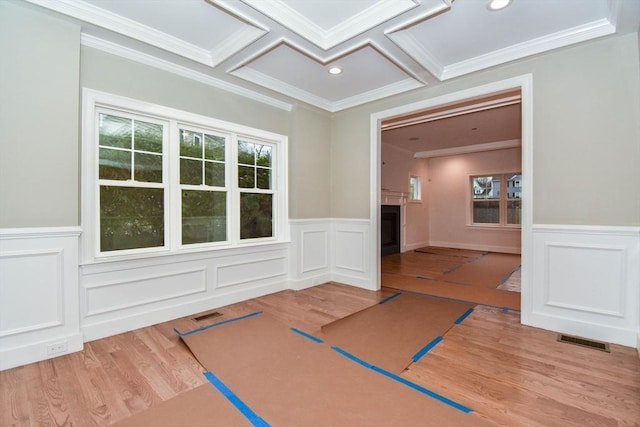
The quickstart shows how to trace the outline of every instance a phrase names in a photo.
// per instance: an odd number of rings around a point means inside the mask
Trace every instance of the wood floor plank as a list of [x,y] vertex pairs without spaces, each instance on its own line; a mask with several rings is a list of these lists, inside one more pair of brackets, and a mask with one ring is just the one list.
[[[443,340],[416,363],[403,372],[402,376],[443,395],[472,407],[479,416],[503,426],[640,426],[640,361],[634,349],[612,344],[608,353],[557,342],[555,333],[521,325],[518,313],[478,306],[470,316],[447,332]],[[172,329],[185,330],[259,310],[266,312],[285,322],[311,332],[330,322],[361,310],[396,292],[388,288],[374,292],[335,283],[329,283],[300,291],[286,291],[216,309],[222,316],[198,323],[190,316],[124,334],[87,343],[81,352],[0,372],[0,426],[106,426],[158,404],[171,396],[179,395],[206,382],[199,364]]]

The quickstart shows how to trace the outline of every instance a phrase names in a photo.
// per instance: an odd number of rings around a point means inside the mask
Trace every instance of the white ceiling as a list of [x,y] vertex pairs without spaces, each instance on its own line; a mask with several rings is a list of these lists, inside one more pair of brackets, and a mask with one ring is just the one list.
[[[486,0],[316,0],[24,0],[64,15],[82,24],[83,44],[156,66],[284,108],[291,108],[292,98],[333,112],[423,86],[435,85],[445,80],[548,50],[611,34],[637,31],[640,20],[640,0],[516,0],[503,11],[493,12],[486,8]],[[338,76],[329,75],[327,69],[337,64],[345,70]]]

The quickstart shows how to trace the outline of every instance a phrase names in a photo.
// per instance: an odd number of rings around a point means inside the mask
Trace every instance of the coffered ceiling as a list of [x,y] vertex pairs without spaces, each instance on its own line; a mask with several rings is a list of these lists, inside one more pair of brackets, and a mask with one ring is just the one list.
[[[296,100],[333,112],[423,86],[436,85],[442,81],[545,51],[616,33],[637,31],[640,18],[640,0],[515,0],[502,11],[489,11],[486,0],[291,0],[23,0],[60,14],[81,24],[83,44],[146,63],[285,108]],[[327,71],[336,65],[342,69],[342,74],[332,75]]]

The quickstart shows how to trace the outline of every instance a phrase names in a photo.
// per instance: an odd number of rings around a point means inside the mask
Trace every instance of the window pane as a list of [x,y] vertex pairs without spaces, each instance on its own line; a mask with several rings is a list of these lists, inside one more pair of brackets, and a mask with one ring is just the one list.
[[109,251],[164,246],[164,189],[139,188],[108,186],[101,186],[100,191],[100,247],[102,252]]
[[117,150],[105,148],[99,148],[99,179],[122,180],[127,180],[131,179],[131,151]]
[[225,163],[205,162],[205,184],[210,186],[225,187]]
[[509,200],[507,203],[507,224],[521,224],[521,199],[515,200]]
[[182,193],[182,244],[188,244],[223,241],[226,241],[226,192],[194,191],[184,190]]
[[203,162],[199,160],[181,159],[180,162],[180,184],[198,185],[202,185],[202,164]]
[[103,114],[99,114],[99,145],[123,148],[131,148],[132,120],[125,118]]
[[472,177],[472,183],[473,199],[487,199],[500,198],[500,177],[488,176],[482,176],[478,177]]
[[153,182],[162,183],[162,155],[149,154],[134,152],[134,178],[136,181],[147,182]]
[[273,237],[272,215],[273,205],[272,207],[273,196],[269,194],[242,193],[240,196],[240,218],[241,224],[240,235],[241,239],[245,239],[267,237]]
[[521,198],[522,184],[522,176],[519,174],[512,175],[507,175],[507,199]]
[[241,188],[255,188],[255,168],[247,166],[238,166],[238,186]]
[[271,171],[272,170],[268,169],[257,168],[257,188],[264,189],[271,189]]
[[163,135],[162,126],[157,124],[135,121],[134,128],[134,136],[135,150],[162,153],[162,149]]
[[256,154],[257,165],[267,167],[271,167],[272,147],[267,145],[256,145]]
[[249,165],[255,165],[255,144],[242,141],[238,141],[238,163]]
[[180,155],[183,156],[198,158],[202,158],[202,134],[200,133],[190,131],[182,129],[179,131],[180,137]]
[[499,224],[500,220],[500,205],[499,201],[474,201],[473,204],[473,223],[495,224]]
[[218,136],[211,136],[205,134],[205,158],[209,160],[224,161],[225,159],[225,138]]

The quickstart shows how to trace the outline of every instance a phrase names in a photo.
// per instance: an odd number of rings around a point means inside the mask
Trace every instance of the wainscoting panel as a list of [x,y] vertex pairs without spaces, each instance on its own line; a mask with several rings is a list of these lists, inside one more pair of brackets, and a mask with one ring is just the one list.
[[217,289],[240,285],[242,284],[262,282],[272,279],[279,279],[280,282],[286,280],[287,273],[287,257],[283,255],[266,258],[254,259],[246,259],[224,263],[224,261],[216,267],[217,275]]
[[326,282],[331,281],[330,248],[332,226],[332,219],[317,219],[290,220],[292,242],[291,251],[290,289],[300,290]]
[[635,346],[640,327],[640,228],[634,227],[550,226],[533,226],[533,270],[531,286],[532,308],[528,324],[557,331],[629,346]]
[[78,244],[80,232],[79,227],[56,227],[58,228],[10,229],[0,230],[0,370],[41,360],[83,349],[80,332],[78,318]]
[[180,254],[153,258],[101,263],[82,266],[80,279],[81,285],[80,303],[81,326],[85,342],[222,306],[286,289],[288,285],[289,259],[289,244],[278,243],[255,247],[228,249]]
[[367,256],[370,251],[369,249],[375,237],[371,235],[370,221],[366,220],[355,220],[342,219],[333,221],[333,237],[332,250],[333,280],[344,283],[368,289],[375,289],[376,284],[371,283],[371,269],[373,268],[370,264]]

